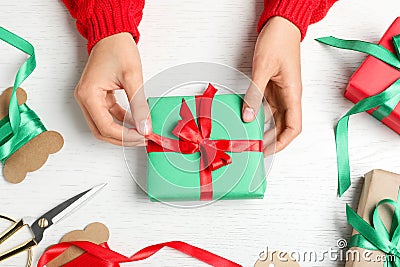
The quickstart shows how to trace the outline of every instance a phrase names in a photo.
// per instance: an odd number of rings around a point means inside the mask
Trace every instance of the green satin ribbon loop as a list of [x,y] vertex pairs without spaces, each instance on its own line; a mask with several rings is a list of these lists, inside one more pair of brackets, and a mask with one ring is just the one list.
[[392,38],[394,46],[394,48],[398,58],[400,59],[400,35],[397,35]]
[[[400,78],[388,88],[379,94],[363,99],[356,104],[339,120],[335,130],[337,159],[338,177],[338,192],[339,196],[343,195],[351,185],[350,172],[348,145],[348,124],[350,116],[359,113],[367,111],[376,108],[378,108],[371,114],[380,121],[389,116],[400,102]],[[334,47],[362,52],[375,57],[388,64],[400,70],[400,35],[393,37],[393,44],[397,54],[394,54],[384,47],[376,44],[355,40],[346,40],[340,39],[330,36],[316,39],[317,41]]]
[[382,105],[372,113],[373,116],[380,121],[389,116],[399,103],[400,101],[400,95],[398,94],[396,95],[394,95],[392,99],[384,103],[386,104]]
[[399,58],[383,46],[376,44],[358,40],[344,40],[330,36],[328,37],[317,38],[316,40],[322,43],[338,48],[349,50],[357,51],[368,54],[375,57],[388,64],[400,70],[400,62]]
[[15,135],[18,131],[18,128],[20,124],[20,114],[18,108],[18,101],[16,95],[16,90],[28,76],[32,73],[36,66],[36,59],[34,51],[34,47],[27,41],[11,32],[0,26],[0,38],[4,41],[18,49],[30,56],[21,66],[18,71],[15,78],[13,89],[12,96],[10,100],[9,110],[9,114],[11,126]]
[[[386,116],[388,116],[399,102],[400,98],[400,79],[399,79],[383,92],[360,101],[356,104],[339,120],[335,130],[336,140],[337,165],[338,171],[338,182],[339,194],[341,197],[351,185],[348,146],[348,123],[351,115],[357,114],[374,108],[380,105],[382,106],[372,114],[379,118],[378,115],[384,119],[382,110],[386,111]],[[391,105],[383,105],[381,103],[388,103]],[[392,105],[394,100],[396,105]]]
[[0,161],[4,164],[6,160],[20,148],[31,140],[35,137],[47,130],[35,112],[29,108],[25,103],[19,106],[21,122],[19,128],[18,133],[15,135],[12,131],[11,125],[8,117],[3,118],[0,122]]
[[[348,222],[359,234],[354,235],[349,242],[349,247],[357,247],[369,250],[378,251],[378,250],[384,252],[387,256],[383,266],[390,267],[400,267],[400,228],[399,224],[400,216],[400,202],[389,199],[384,199],[377,204],[373,212],[372,221],[371,225],[364,220],[353,210],[347,205],[346,210],[347,218]],[[390,231],[387,230],[379,214],[379,208],[384,205],[388,205],[394,207],[394,211],[391,229]]]
[[15,79],[9,104],[9,109],[8,116],[0,120],[0,161],[4,164],[7,159],[16,151],[32,139],[46,130],[36,113],[25,104],[18,106],[18,101],[16,93],[17,89],[28,76],[32,73],[36,66],[36,62],[34,48],[29,42],[5,29],[0,26],[0,39],[29,55],[29,58],[22,64],[17,73]]

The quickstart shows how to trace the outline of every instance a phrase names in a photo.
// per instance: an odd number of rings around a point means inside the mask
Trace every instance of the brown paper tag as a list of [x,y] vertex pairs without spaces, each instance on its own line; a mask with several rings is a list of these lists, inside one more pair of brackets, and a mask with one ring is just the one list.
[[265,257],[265,259],[260,259],[255,263],[254,267],[300,267],[299,263],[295,261],[289,257],[288,253],[278,252],[280,251],[275,251],[272,253],[268,253],[268,257]]
[[[8,158],[3,167],[3,173],[6,180],[12,183],[19,183],[24,180],[28,172],[32,172],[41,168],[47,160],[50,154],[53,154],[57,152],[63,147],[64,141],[63,137],[58,132],[52,131],[46,131],[37,136],[15,152],[13,155]],[[11,98],[12,88],[7,88],[0,96],[0,119],[4,118],[8,113],[8,109],[10,98]],[[19,106],[27,101],[27,94],[22,88],[18,88],[16,92]]]
[[[104,224],[96,222],[88,225],[84,230],[76,230],[66,234],[60,241],[61,242],[84,241],[88,241],[97,244],[101,244],[107,242],[109,238],[109,230]],[[80,256],[85,252],[81,249],[76,247],[69,247],[64,253],[57,257],[53,260],[46,264],[47,267],[57,267],[62,266]]]

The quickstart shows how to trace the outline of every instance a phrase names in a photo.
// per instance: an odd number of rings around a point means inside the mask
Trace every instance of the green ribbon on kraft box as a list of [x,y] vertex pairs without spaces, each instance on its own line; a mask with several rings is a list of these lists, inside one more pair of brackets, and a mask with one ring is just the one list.
[[[371,225],[360,217],[356,212],[347,205],[346,208],[347,219],[349,224],[360,233],[352,236],[349,243],[349,247],[357,247],[369,250],[376,251],[378,250],[384,252],[386,256],[383,267],[400,267],[400,229],[399,225],[400,215],[400,193],[397,201],[390,199],[386,199],[382,200],[378,203],[373,211]],[[390,206],[394,207],[392,223],[390,231],[386,228],[379,213],[379,207],[388,207]]]

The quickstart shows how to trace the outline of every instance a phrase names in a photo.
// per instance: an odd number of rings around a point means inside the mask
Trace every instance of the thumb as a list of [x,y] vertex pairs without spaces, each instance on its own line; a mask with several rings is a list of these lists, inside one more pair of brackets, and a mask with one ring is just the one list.
[[149,135],[152,131],[152,127],[149,109],[144,91],[144,87],[142,86],[142,82],[127,82],[124,86],[127,95],[130,103],[130,107],[133,119],[135,123],[136,128],[139,133],[143,135]]
[[250,85],[245,95],[242,110],[242,117],[244,122],[249,122],[253,121],[258,113],[262,103],[264,97],[264,93],[267,85],[272,75],[270,75],[263,73],[262,74],[258,73],[257,74],[258,70],[255,70],[255,73],[253,75],[253,80]]

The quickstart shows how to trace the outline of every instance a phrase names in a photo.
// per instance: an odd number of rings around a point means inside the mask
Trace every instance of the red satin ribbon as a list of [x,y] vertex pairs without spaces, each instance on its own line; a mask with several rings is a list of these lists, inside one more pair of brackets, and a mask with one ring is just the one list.
[[68,242],[56,244],[48,249],[40,258],[37,266],[42,267],[61,254],[71,246],[76,246],[87,252],[63,266],[66,267],[84,267],[88,266],[93,267],[120,267],[119,263],[123,263],[139,261],[146,259],[150,257],[165,247],[172,248],[188,255],[212,266],[219,267],[239,267],[243,266],[208,251],[202,249],[180,241],[173,241],[149,246],[139,251],[130,257],[127,257],[111,250],[106,243],[99,245],[90,242],[82,241],[78,241],[74,242]]
[[213,100],[214,96],[217,91],[210,83],[202,96],[196,96],[196,104],[197,124],[186,102],[183,98],[180,113],[181,118],[172,132],[179,140],[164,137],[154,133],[147,136],[148,141],[147,152],[178,152],[184,154],[190,154],[200,152],[200,200],[212,200],[213,196],[212,179],[212,171],[232,163],[232,158],[225,152],[240,152],[249,151],[262,152],[263,146],[262,140],[209,140],[212,127],[211,113]]

